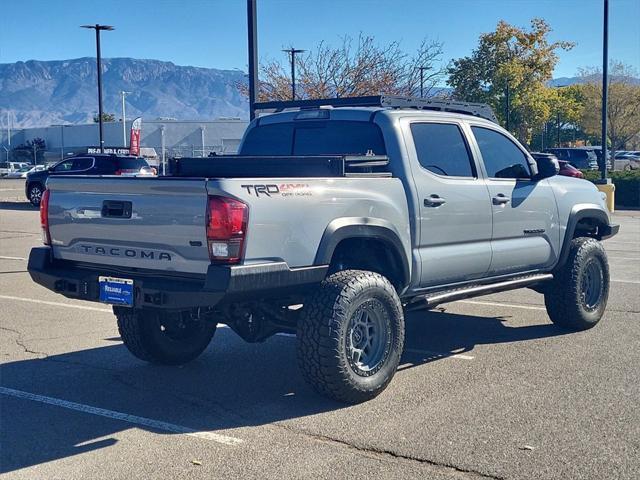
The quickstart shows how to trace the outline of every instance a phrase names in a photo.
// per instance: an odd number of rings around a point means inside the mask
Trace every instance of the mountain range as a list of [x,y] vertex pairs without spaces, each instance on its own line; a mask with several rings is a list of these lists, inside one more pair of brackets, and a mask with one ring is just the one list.
[[[126,97],[126,118],[141,116],[147,120],[167,117],[182,120],[209,120],[222,117],[248,118],[248,101],[238,91],[237,84],[246,81],[244,72],[237,70],[224,70],[176,65],[170,62],[155,60],[124,58],[103,59],[103,107],[105,112],[114,114],[116,119],[121,119],[121,91],[131,92]],[[6,125],[7,111],[11,112],[13,127],[47,126],[54,124],[91,123],[97,110],[97,72],[95,58],[84,58],[55,61],[31,61],[0,64],[0,125]],[[579,83],[580,77],[563,77],[550,80],[550,86],[561,86]]]
[[[141,116],[149,120],[161,117],[196,120],[213,119],[221,117],[248,117],[248,102],[238,91],[237,84],[245,80],[245,74],[240,71],[180,66],[165,61],[125,58],[103,59],[103,112],[114,113],[116,120],[121,118],[121,91],[132,92],[126,96],[126,118]],[[6,125],[6,111],[10,110],[14,127],[45,126],[55,124],[91,123],[97,111],[97,71],[95,58],[80,58],[60,61],[41,61],[33,60],[0,65],[0,124]]]

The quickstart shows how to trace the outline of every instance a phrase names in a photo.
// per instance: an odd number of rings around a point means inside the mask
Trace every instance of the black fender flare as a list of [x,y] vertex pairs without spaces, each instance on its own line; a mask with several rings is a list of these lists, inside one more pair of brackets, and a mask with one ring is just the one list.
[[358,238],[372,238],[382,241],[400,260],[400,268],[403,288],[410,284],[410,271],[408,257],[401,239],[394,226],[388,221],[383,219],[367,217],[344,217],[332,220],[323,233],[316,255],[314,265],[325,265],[330,264],[335,250],[339,243],[345,239]]
[[578,204],[573,207],[569,215],[560,254],[555,269],[556,270],[564,265],[568,257],[571,243],[577,224],[582,220],[587,218],[596,220],[598,224],[603,226],[603,231],[599,231],[599,239],[606,238],[608,234],[607,229],[610,229],[608,213],[596,205],[588,204]]

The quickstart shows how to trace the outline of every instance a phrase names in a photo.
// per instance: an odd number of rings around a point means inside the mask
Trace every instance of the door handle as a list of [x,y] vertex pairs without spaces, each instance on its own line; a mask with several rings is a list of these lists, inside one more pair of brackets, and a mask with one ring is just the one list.
[[424,206],[427,207],[437,207],[447,202],[446,201],[446,200],[442,198],[435,194],[434,194],[424,199]]
[[494,196],[492,200],[493,204],[496,205],[501,205],[506,204],[510,202],[510,198],[505,196],[504,194],[499,194],[495,196]]

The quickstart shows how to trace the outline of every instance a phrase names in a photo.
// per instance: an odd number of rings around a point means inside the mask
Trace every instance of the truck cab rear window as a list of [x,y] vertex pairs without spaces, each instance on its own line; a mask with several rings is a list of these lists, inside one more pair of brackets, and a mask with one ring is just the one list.
[[258,126],[248,132],[240,150],[239,155],[363,155],[369,153],[380,155],[387,154],[382,134],[378,126],[370,122],[352,121],[336,121],[306,121],[279,123]]

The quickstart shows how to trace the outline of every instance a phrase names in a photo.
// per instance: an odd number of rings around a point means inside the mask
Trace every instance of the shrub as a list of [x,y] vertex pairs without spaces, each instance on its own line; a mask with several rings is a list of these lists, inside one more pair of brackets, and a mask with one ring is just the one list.
[[[608,172],[608,175],[612,180],[615,186],[615,200],[616,206],[640,207],[640,169],[629,171],[618,171]],[[600,172],[592,170],[583,170],[586,180],[594,181],[600,179]]]

